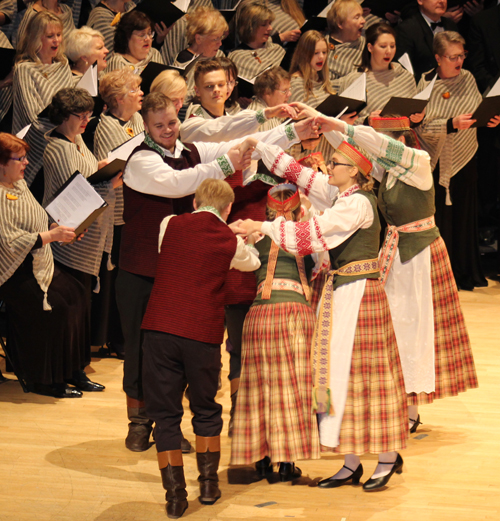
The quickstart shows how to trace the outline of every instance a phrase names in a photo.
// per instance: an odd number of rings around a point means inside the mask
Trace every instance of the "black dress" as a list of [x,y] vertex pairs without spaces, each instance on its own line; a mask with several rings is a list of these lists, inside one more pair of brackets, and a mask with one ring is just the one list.
[[7,306],[8,318],[8,344],[20,377],[24,378],[28,384],[59,384],[72,377],[74,371],[78,371],[86,365],[85,356],[85,348],[90,342],[88,329],[86,325],[84,304],[85,300],[84,288],[77,280],[55,267],[53,277],[48,290],[48,299],[53,311],[43,311],[43,293],[33,273],[32,255],[28,254],[25,260],[15,272],[0,288],[0,299],[4,300]]

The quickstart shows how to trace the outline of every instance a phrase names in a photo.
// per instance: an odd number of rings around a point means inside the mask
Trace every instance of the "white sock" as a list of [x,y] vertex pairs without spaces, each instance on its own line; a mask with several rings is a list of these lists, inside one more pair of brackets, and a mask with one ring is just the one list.
[[[375,471],[371,477],[371,479],[375,479],[379,477],[382,477],[390,473],[393,467],[394,466],[386,463],[395,463],[397,458],[397,452],[388,452],[379,454],[379,463],[376,468]],[[380,464],[385,463],[387,464]]]
[[417,420],[418,416],[418,405],[409,405],[408,408],[409,426],[410,430],[413,425],[414,425],[414,421],[411,420]]
[[346,454],[344,459],[344,463],[345,467],[343,467],[332,477],[335,479],[343,479],[347,478],[352,475],[359,465],[360,463],[360,457],[353,454]]

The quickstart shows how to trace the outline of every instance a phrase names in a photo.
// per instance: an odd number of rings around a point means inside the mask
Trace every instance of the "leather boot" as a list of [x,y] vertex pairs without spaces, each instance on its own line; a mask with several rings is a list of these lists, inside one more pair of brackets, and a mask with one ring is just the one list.
[[196,436],[196,453],[198,470],[200,474],[198,478],[200,486],[200,492],[199,501],[203,504],[212,505],[221,497],[221,492],[218,486],[218,476],[217,472],[220,459],[220,436],[210,437],[206,437]]
[[127,412],[130,422],[128,426],[128,434],[125,441],[125,444],[128,449],[135,452],[140,452],[148,450],[150,448],[150,444],[149,440],[152,429],[152,422],[146,415],[145,405],[144,401],[140,401],[127,396]]
[[228,437],[231,438],[233,434],[234,416],[239,386],[240,378],[236,378],[230,381],[231,402],[230,417],[228,427]]
[[165,500],[166,498],[166,512],[168,517],[172,519],[176,519],[180,518],[188,507],[187,495],[182,456],[181,450],[165,451],[157,453],[159,466],[161,474],[163,487],[166,491]]

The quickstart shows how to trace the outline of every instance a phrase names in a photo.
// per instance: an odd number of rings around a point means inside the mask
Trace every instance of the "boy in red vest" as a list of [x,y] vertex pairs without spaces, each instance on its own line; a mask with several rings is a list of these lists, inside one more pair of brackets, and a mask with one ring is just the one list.
[[224,180],[208,179],[201,183],[195,194],[195,213],[165,217],[160,227],[160,249],[155,280],[142,326],[144,331],[143,352],[143,387],[148,416],[156,423],[155,434],[159,465],[166,494],[168,518],[180,518],[188,506],[181,448],[182,436],[180,425],[183,415],[182,396],[187,383],[190,389],[190,406],[194,416],[192,422],[195,435],[200,487],[200,503],[213,504],[220,496],[217,472],[220,456],[220,434],[222,427],[221,406],[215,402],[221,359],[220,345],[223,341],[224,321],[225,283],[230,268],[234,268],[244,271],[253,271],[260,266],[257,250],[243,241],[226,223],[235,196],[232,188]]

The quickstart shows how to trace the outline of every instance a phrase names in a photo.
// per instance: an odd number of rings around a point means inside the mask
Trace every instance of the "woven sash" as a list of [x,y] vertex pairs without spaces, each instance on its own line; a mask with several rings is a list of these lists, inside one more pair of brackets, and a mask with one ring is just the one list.
[[322,294],[321,303],[313,339],[312,362],[314,388],[313,389],[313,408],[318,413],[328,413],[330,416],[335,414],[329,386],[330,370],[330,349],[332,329],[333,311],[333,300],[334,296],[333,281],[335,275],[350,276],[354,276],[375,273],[379,270],[379,263],[378,259],[369,259],[371,260],[354,261],[336,270],[329,270]]
[[412,222],[398,227],[388,225],[387,234],[380,254],[381,278],[382,285],[385,285],[387,277],[395,257],[399,241],[399,232],[411,233],[415,233],[428,230],[435,227],[435,220],[433,215],[431,217]]
[[[274,278],[271,285],[272,290],[282,290],[293,291],[303,295],[304,293],[302,285],[298,282],[290,279],[286,279]],[[257,290],[257,294],[261,293],[265,284],[265,280],[259,284]]]

